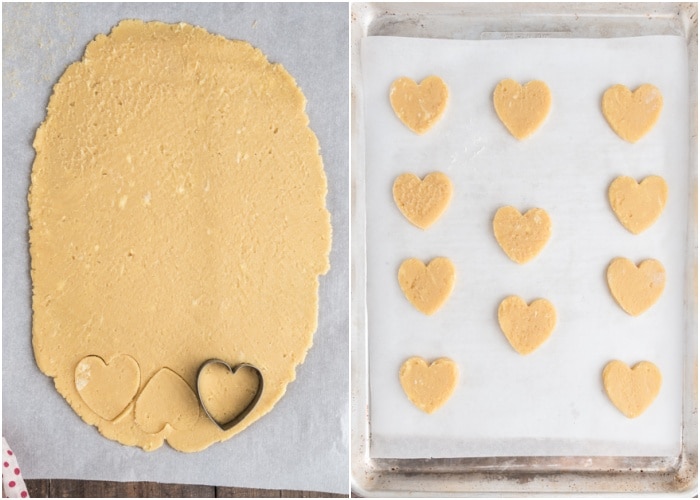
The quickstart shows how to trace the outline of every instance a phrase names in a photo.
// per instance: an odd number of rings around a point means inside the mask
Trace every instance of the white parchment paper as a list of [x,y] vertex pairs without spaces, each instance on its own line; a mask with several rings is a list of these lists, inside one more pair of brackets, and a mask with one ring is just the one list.
[[[369,357],[371,456],[387,458],[548,455],[675,456],[680,450],[686,232],[688,208],[688,73],[685,41],[678,37],[646,37],[619,39],[537,39],[470,41],[385,37],[364,38],[361,57],[365,111],[367,228],[367,294]],[[637,144],[626,143],[612,131],[602,116],[600,104],[604,90],[620,82],[632,88],[651,82],[664,94],[664,109],[655,128]],[[551,89],[554,104],[546,122],[534,136],[521,142],[511,136],[496,116],[491,99],[496,84],[504,78],[545,81]],[[639,179],[652,174],[664,176],[669,186],[669,200],[663,215],[651,229],[636,237],[622,227],[608,206],[607,189],[614,178],[624,174]],[[655,306],[640,317],[630,317],[613,301],[604,278],[609,262],[618,255],[637,262],[651,257],[660,260],[667,270],[667,288]],[[387,96],[392,80],[404,75],[419,80],[435,73],[444,79],[451,91],[445,117],[423,137],[410,132],[394,115]],[[493,237],[492,220],[498,207],[511,204],[523,211],[536,206],[547,210],[553,222],[553,236],[537,259],[521,267],[507,258]],[[394,205],[391,187],[396,176],[409,171],[421,176],[433,171],[444,171],[454,183],[454,196],[446,214],[425,232],[409,224]],[[649,359],[663,372],[663,388],[653,405],[639,419],[628,420],[609,402],[603,390],[601,373],[606,363],[617,358],[631,365]],[[552,337],[536,352],[523,358],[512,349],[497,325],[498,303],[513,293],[529,302],[542,296],[555,304],[559,320]],[[454,396],[433,415],[424,414],[410,403],[399,384],[398,371],[404,360],[416,354],[430,360],[444,355],[458,362],[461,375]],[[431,318],[417,311],[404,297],[395,278],[402,260],[414,256],[426,262],[439,255],[451,258],[457,270],[455,289],[445,306]]]
[[[346,4],[154,4],[120,3],[116,4],[3,4],[3,356],[2,377],[3,433],[21,460],[25,477],[162,482],[348,493],[348,305],[347,301],[348,167],[348,25]],[[88,42],[126,18],[191,23],[228,38],[246,40],[263,51],[271,61],[282,63],[306,94],[310,126],[318,136],[329,185],[327,204],[332,215],[333,239],[330,273],[320,278],[320,324],[305,363],[297,369],[297,377],[273,411],[238,436],[197,454],[182,454],[165,446],[151,453],[111,442],[82,421],[55,390],[51,381],[36,368],[31,347],[31,283],[29,273],[27,195],[34,152],[31,146],[36,129],[43,119],[52,87],[69,64],[80,59]]]

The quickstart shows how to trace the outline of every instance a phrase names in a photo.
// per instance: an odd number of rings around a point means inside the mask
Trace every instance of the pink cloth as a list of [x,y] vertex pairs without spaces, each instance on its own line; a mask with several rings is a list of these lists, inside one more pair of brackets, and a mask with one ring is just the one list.
[[15,455],[3,436],[2,458],[3,462],[2,474],[3,488],[3,496],[9,498],[30,498]]

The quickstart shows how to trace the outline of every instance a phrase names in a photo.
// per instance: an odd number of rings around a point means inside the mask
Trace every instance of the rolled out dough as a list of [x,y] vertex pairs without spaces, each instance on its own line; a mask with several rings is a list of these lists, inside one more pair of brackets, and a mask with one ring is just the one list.
[[[170,24],[123,20],[108,36],[100,35],[87,46],[83,59],[69,66],[55,86],[44,123],[37,129],[30,193],[30,244],[33,287],[33,347],[39,369],[54,378],[55,386],[79,415],[110,439],[152,451],[166,441],[177,450],[193,452],[233,436],[270,411],[294,378],[296,366],[303,362],[317,326],[318,276],[328,271],[331,236],[330,216],[325,206],[327,187],[317,139],[309,127],[303,94],[287,71],[246,42],[229,40],[184,23]],[[198,366],[211,357],[233,364],[249,363],[262,370],[265,388],[258,404],[241,424],[224,433],[201,410],[195,391]],[[212,387],[209,395],[224,394],[227,399],[214,405],[223,414],[250,398],[251,387]]]

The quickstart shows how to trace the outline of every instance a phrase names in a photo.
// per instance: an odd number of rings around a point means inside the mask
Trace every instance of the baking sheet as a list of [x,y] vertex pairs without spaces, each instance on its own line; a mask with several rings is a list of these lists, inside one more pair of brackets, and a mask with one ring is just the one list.
[[[621,39],[440,40],[372,36],[362,40],[367,252],[367,306],[371,437],[370,457],[395,458],[533,456],[677,456],[680,452],[688,198],[688,76],[686,42],[682,37],[644,37]],[[613,133],[599,111],[603,91],[618,82],[634,88],[647,81],[656,85],[664,95],[664,110],[654,130],[637,144],[628,144]],[[494,113],[491,98],[494,86],[504,78],[545,80],[553,93],[553,106],[547,121],[534,136],[520,143],[509,135]],[[615,218],[607,202],[607,187],[616,176],[628,175],[638,179],[653,174],[664,176],[669,186],[669,200],[663,215],[652,228],[637,237],[626,231]],[[605,280],[606,265],[617,255],[638,261],[655,257],[666,266],[667,286],[658,304],[638,318],[627,316],[611,298]],[[451,91],[445,117],[425,136],[416,136],[398,121],[388,103],[388,89],[393,79],[404,75],[419,80],[434,73],[443,77]],[[547,210],[553,221],[553,237],[534,262],[519,266],[508,260],[493,238],[491,222],[497,207],[511,204],[523,210],[536,206]],[[497,326],[496,313],[499,302],[511,293],[529,300],[545,297],[557,307],[559,322],[549,342],[525,358],[514,352]],[[601,369],[613,358],[631,364],[647,359],[658,365],[665,378],[660,395],[643,416],[631,421],[620,414],[607,399],[601,384]],[[423,232],[407,222],[395,207],[390,191],[394,178],[405,171],[423,175],[436,170],[447,173],[454,185],[453,201],[445,215],[431,228]],[[430,359],[447,355],[459,364],[461,376],[454,396],[434,415],[423,414],[406,399],[397,376],[402,361],[415,354]],[[414,256],[426,261],[438,256],[451,257],[458,272],[455,289],[445,306],[431,318],[418,313],[404,298],[395,279],[401,260]]]
[[[309,490],[343,493],[348,492],[348,338],[347,299],[348,205],[347,201],[348,43],[347,4],[168,4],[103,3],[99,4],[3,4],[3,398],[3,433],[21,460],[24,477],[133,481],[150,481],[258,488]],[[306,94],[310,126],[318,136],[329,185],[327,204],[332,216],[333,242],[330,273],[320,278],[320,324],[305,362],[297,370],[297,377],[273,411],[238,436],[197,454],[181,454],[166,446],[151,454],[107,440],[85,423],[71,409],[35,365],[31,348],[31,284],[29,274],[27,195],[34,152],[31,146],[35,131],[43,119],[52,87],[69,63],[80,59],[88,42],[126,18],[190,23],[233,39],[244,39],[262,50],[271,61],[282,63]]]

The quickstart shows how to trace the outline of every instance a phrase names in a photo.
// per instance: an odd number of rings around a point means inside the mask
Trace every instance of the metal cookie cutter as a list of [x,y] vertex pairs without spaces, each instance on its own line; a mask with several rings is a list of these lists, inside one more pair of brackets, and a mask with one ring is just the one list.
[[[229,430],[241,422],[254,408],[257,404],[263,392],[263,377],[261,371],[253,365],[248,363],[242,363],[232,366],[223,360],[217,359],[209,359],[202,364],[199,369],[197,375],[197,396],[202,407],[207,417],[223,431]],[[251,402],[239,413],[230,420],[225,422],[220,422],[211,415],[201,395],[200,386],[201,376],[205,368],[212,364],[220,364],[227,367],[231,374],[235,374],[239,368],[244,367],[251,368],[256,374],[258,381],[258,388]]]

